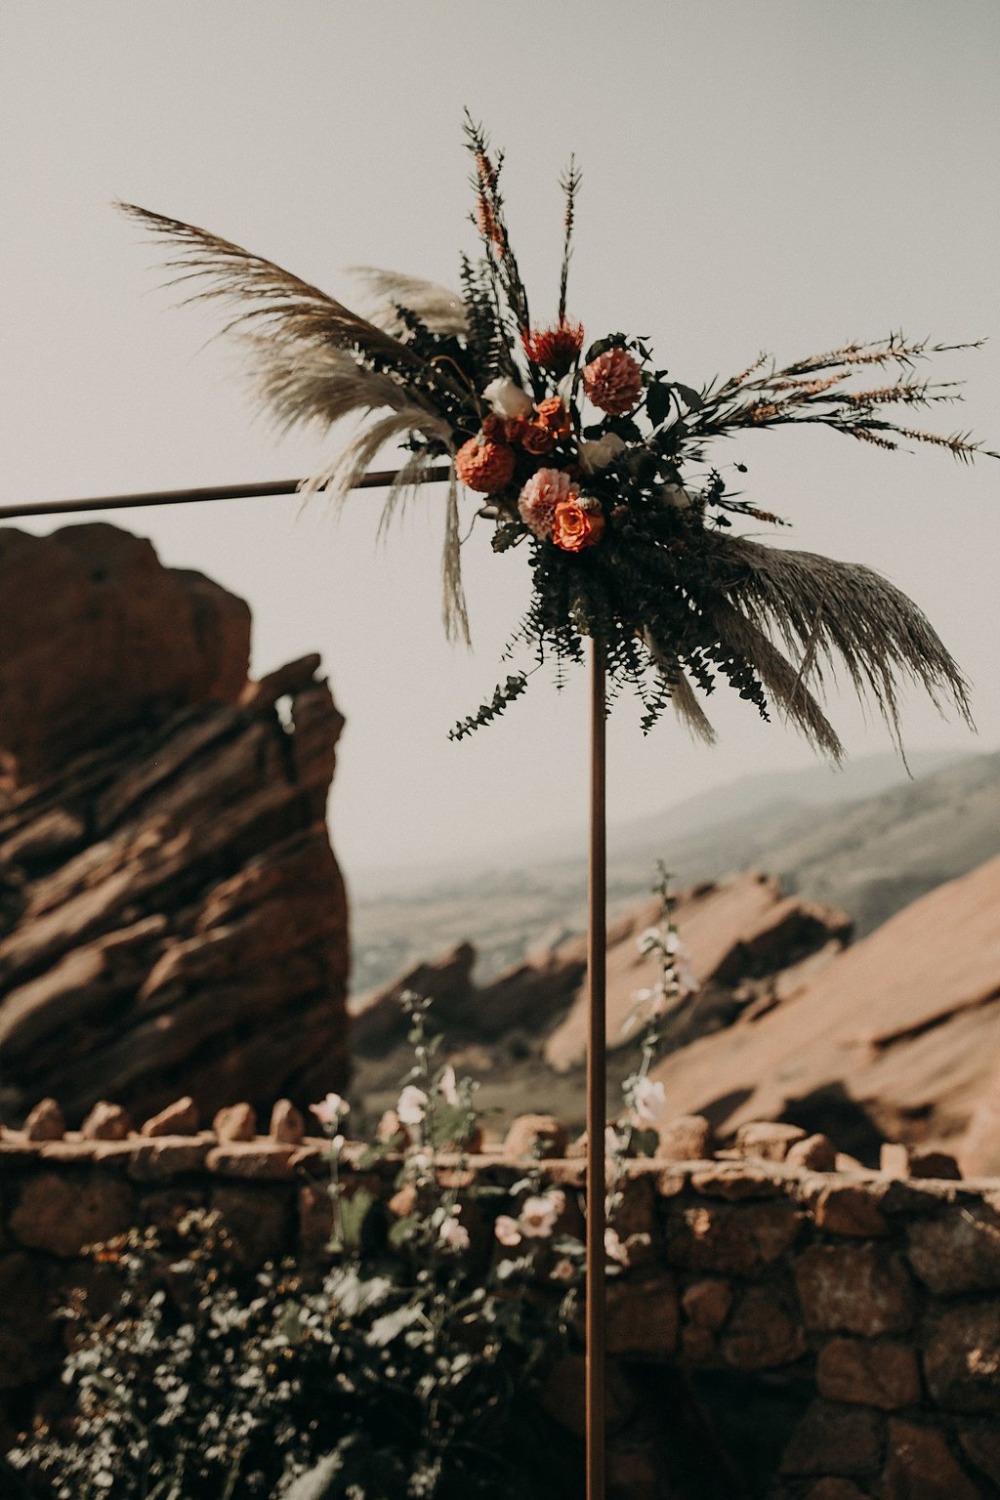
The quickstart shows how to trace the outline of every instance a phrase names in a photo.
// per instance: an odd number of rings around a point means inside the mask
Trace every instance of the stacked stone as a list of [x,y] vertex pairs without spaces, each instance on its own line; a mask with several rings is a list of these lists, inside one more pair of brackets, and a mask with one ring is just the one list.
[[[882,1171],[869,1171],[839,1154],[828,1140],[787,1125],[747,1124],[727,1150],[714,1150],[708,1121],[691,1116],[664,1125],[659,1157],[629,1163],[617,1227],[623,1239],[633,1236],[629,1270],[608,1284],[612,1492],[621,1500],[654,1500],[677,1433],[677,1383],[737,1379],[744,1396],[758,1384],[784,1401],[773,1457],[771,1500],[962,1499],[1000,1494],[1000,1180],[961,1181],[951,1159],[888,1149]],[[52,1307],[75,1285],[95,1286],[101,1269],[86,1262],[85,1247],[138,1225],[167,1223],[196,1205],[217,1210],[248,1265],[289,1255],[320,1264],[331,1229],[326,1142],[305,1136],[302,1116],[286,1100],[275,1108],[268,1137],[260,1137],[250,1104],[227,1107],[202,1131],[191,1099],[181,1099],[135,1132],[116,1105],[98,1104],[80,1132],[66,1133],[52,1100],[36,1111],[25,1130],[0,1137],[0,1381],[19,1409],[55,1375],[61,1351],[50,1317]],[[505,1144],[474,1157],[440,1159],[454,1185],[511,1187],[540,1155],[546,1180],[567,1190],[567,1231],[579,1233],[585,1169],[559,1121],[542,1116],[516,1121]],[[576,1431],[582,1419],[582,1359],[570,1354],[553,1369],[542,1399],[550,1413]],[[342,1165],[344,1191],[380,1194],[392,1213],[397,1161],[353,1169],[363,1147],[347,1144]],[[726,1422],[704,1457],[717,1485],[726,1463]]]

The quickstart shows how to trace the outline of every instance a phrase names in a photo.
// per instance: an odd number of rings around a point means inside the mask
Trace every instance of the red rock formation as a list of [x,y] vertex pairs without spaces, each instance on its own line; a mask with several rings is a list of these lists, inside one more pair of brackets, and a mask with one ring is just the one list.
[[203,702],[235,702],[246,681],[250,644],[250,611],[245,603],[199,573],[163,568],[150,542],[106,523],[68,526],[45,538],[8,528],[0,529],[0,661],[0,768],[20,786],[62,766],[68,758],[101,744],[121,731],[159,722],[168,712]]
[[[433,1027],[442,1030],[457,1062],[488,1080],[490,1105],[505,1114],[512,1107],[552,1109],[549,1068],[567,1076],[558,1088],[559,1107],[577,1121],[583,1116],[582,1065],[585,1048],[585,939],[574,936],[548,951],[538,951],[481,987],[473,981],[474,949],[463,943],[433,963],[423,964],[361,1003],[351,1028],[357,1094],[372,1099],[395,1084],[408,1064],[405,1054],[406,1023],[398,1000],[407,988],[434,997]],[[847,939],[851,921],[842,911],[783,894],[776,880],[753,873],[693,888],[679,897],[674,913],[704,988],[694,1015],[684,1020],[684,1038],[720,1028],[746,1012],[761,1013],[797,990],[807,974],[827,964]],[[660,917],[659,899],[645,903],[611,924],[608,936],[608,1039],[612,1054],[610,1072],[611,1103],[617,1098],[620,1076],[632,1066],[634,1032],[626,1026],[637,990],[653,984],[657,976],[656,961],[639,953],[637,937]]]
[[698,1040],[660,1065],[655,1074],[664,1082],[672,1111],[708,1114],[715,1124],[729,1131],[747,1119],[784,1118],[830,1134],[857,1150],[848,1137],[852,1118],[861,1136],[956,1146],[981,1103],[976,1150],[965,1162],[966,1170],[995,1170],[1000,1148],[987,1127],[998,1116],[991,1094],[1000,1034],[1000,859],[994,859],[962,879],[947,883],[904,910],[871,935],[836,958],[797,995],[764,1016]]
[[0,754],[9,776],[0,797],[0,1049],[8,1111],[56,1094],[71,1120],[110,1096],[143,1118],[185,1093],[193,1096],[203,1118],[242,1097],[267,1110],[282,1093],[304,1103],[346,1078],[347,913],[344,885],[326,834],[325,809],[342,722],[313,656],[248,684],[249,613],[245,604],[204,578],[163,568],[149,543],[104,525],[72,527],[44,539],[0,531],[0,581],[6,606],[0,622]]
[[[683,894],[673,913],[697,977],[708,992],[700,1007],[703,1024],[714,1030],[724,1016],[731,1015],[742,1001],[761,1000],[760,994],[733,997],[732,990],[746,979],[773,976],[765,993],[779,997],[794,988],[800,975],[783,973],[806,960],[819,967],[841,948],[850,933],[850,919],[840,910],[784,895],[777,880],[751,871],[727,881],[699,886]],[[659,919],[660,903],[656,899],[628,914],[609,929],[607,976],[608,1043],[613,1047],[627,1041],[626,1023],[634,1007],[636,990],[653,985],[659,975],[655,960],[638,952],[637,938]],[[584,1061],[587,1029],[585,988],[577,985],[569,1013],[545,1043],[545,1059],[559,1072]],[[585,941],[578,938],[558,951],[563,964],[576,957],[582,970],[585,963]]]

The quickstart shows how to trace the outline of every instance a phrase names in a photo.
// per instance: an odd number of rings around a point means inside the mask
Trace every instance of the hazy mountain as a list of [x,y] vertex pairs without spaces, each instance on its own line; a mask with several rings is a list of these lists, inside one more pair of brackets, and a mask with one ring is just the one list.
[[[1000,852],[1000,752],[977,756],[913,756],[911,782],[900,760],[887,756],[860,761],[837,773],[824,769],[751,776],[647,818],[609,830],[608,904],[613,914],[648,891],[661,858],[682,885],[756,866],[782,877],[789,888],[843,906],[855,919],[859,934],[867,932],[917,896]],[[481,870],[427,872],[422,887],[354,900],[355,994],[384,983],[409,964],[468,938],[478,948],[480,979],[517,960],[527,947],[582,926],[585,876],[579,832],[563,853],[525,843],[524,864]]]

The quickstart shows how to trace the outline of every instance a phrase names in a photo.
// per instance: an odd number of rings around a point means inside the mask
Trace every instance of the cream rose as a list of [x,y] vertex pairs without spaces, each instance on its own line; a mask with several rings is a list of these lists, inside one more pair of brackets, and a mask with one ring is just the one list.
[[483,396],[497,415],[507,418],[527,417],[533,411],[533,404],[529,395],[510,377],[498,377],[484,389]]

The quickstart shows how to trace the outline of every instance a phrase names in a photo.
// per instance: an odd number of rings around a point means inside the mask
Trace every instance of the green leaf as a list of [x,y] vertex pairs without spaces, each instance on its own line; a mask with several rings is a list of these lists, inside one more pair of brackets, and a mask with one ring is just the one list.
[[359,1248],[363,1225],[368,1213],[375,1201],[374,1197],[367,1189],[358,1188],[349,1197],[342,1195],[339,1201],[339,1214],[341,1235],[345,1246],[349,1248]]
[[391,1312],[383,1315],[376,1319],[369,1330],[366,1341],[375,1347],[384,1347],[423,1317],[422,1308],[413,1304],[405,1304]]
[[674,381],[673,388],[680,396],[689,410],[696,411],[700,410],[704,404],[701,395],[694,389],[687,385]]
[[670,409],[670,387],[658,381],[652,381],[647,389],[645,406],[650,422],[655,426],[660,426],[666,419]]

